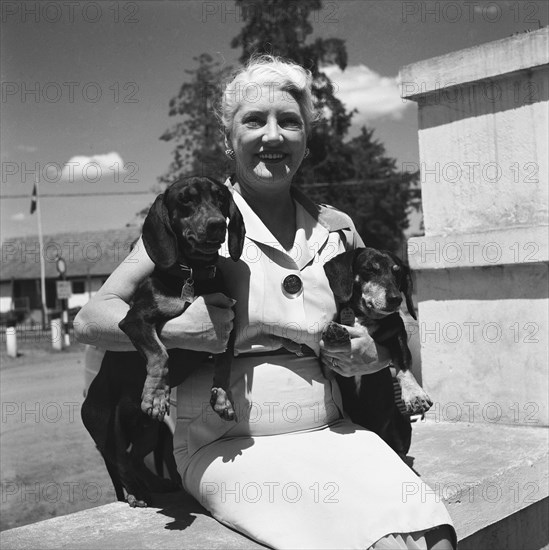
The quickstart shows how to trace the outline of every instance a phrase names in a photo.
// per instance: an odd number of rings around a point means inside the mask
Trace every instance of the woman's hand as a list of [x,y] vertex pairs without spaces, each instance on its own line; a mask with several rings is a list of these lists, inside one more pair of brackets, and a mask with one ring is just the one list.
[[167,322],[161,332],[161,337],[167,348],[174,348],[189,349],[217,354],[226,350],[230,334],[233,328],[234,312],[232,308],[236,302],[221,293],[216,293],[208,295],[199,296],[194,301],[181,315]]
[[375,343],[368,333],[367,329],[357,323],[353,327],[341,325],[349,334],[350,338],[347,342],[331,343],[320,340],[320,356],[323,366],[345,377],[374,373],[385,368],[391,359],[390,355],[387,349]]

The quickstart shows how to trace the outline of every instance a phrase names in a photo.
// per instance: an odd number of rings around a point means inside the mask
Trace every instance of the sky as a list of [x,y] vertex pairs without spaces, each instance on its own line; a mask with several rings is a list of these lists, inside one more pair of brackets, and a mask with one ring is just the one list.
[[[230,48],[230,41],[245,24],[233,1],[188,0],[118,1],[45,0],[24,2],[2,0],[1,6],[0,71],[2,84],[0,110],[1,183],[0,228],[2,241],[37,233],[37,214],[30,215],[30,198],[35,180],[39,187],[43,232],[47,234],[119,228],[136,221],[136,213],[153,202],[158,177],[168,169],[174,144],[158,139],[178,119],[169,116],[169,101],[189,77],[185,71],[196,66],[193,59],[205,51],[223,63],[236,65],[241,51]],[[398,73],[402,66],[548,25],[548,3],[544,1],[475,1],[323,0],[323,8],[312,15],[314,33],[309,39],[334,37],[345,39],[349,64],[344,72],[333,66],[324,70],[334,80],[337,94],[347,107],[357,109],[349,137],[358,134],[362,125],[375,129],[375,137],[385,145],[388,154],[396,159],[399,166],[408,167],[418,163],[416,103],[401,99]]]

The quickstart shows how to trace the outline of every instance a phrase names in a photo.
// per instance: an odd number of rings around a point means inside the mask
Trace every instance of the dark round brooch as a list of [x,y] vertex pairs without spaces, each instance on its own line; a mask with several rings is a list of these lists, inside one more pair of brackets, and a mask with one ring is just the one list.
[[291,298],[295,298],[302,292],[303,286],[302,281],[298,275],[292,274],[285,277],[282,283],[282,288],[285,295]]

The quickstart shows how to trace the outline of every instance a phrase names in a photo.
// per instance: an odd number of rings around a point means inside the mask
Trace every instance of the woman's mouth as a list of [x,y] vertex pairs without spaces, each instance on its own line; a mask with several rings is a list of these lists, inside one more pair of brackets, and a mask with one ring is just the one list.
[[281,153],[268,153],[264,152],[257,155],[262,162],[267,163],[276,163],[282,161],[286,156],[285,154]]

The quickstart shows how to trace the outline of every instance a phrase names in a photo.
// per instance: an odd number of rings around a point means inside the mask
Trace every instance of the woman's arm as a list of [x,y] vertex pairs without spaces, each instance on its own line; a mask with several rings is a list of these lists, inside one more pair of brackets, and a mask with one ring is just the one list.
[[[130,300],[140,283],[153,272],[154,265],[140,239],[136,245],[132,254],[121,263],[91,300],[81,309],[74,321],[75,334],[78,341],[114,351],[129,351],[135,349],[128,337],[119,329],[118,324],[127,314]],[[212,353],[222,353],[226,348],[227,342],[232,326],[234,314],[231,308],[235,302],[219,292],[208,296],[198,297],[182,315],[167,322],[162,330],[161,339],[167,348],[175,348],[190,349]]]

